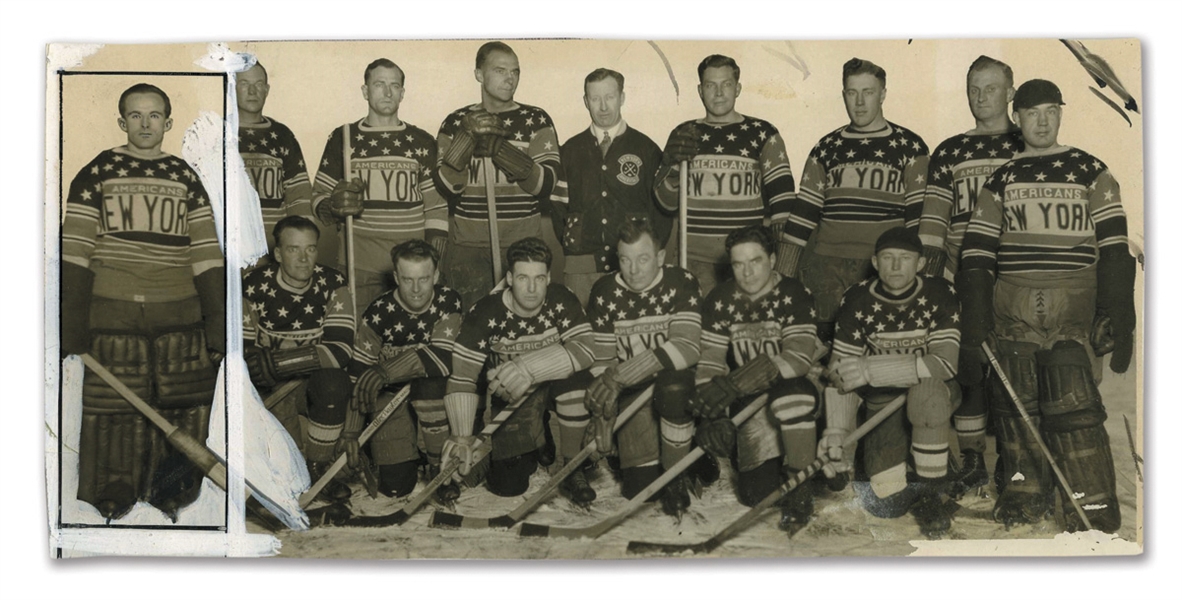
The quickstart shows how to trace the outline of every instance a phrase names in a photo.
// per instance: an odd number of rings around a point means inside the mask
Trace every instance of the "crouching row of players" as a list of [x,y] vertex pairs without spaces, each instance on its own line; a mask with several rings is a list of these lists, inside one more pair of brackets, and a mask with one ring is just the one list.
[[[408,384],[410,398],[379,428],[369,444],[379,492],[404,497],[414,490],[422,463],[429,480],[451,461],[460,461],[453,481],[437,490],[439,501],[454,502],[464,485],[484,484],[496,496],[521,496],[538,466],[572,459],[593,439],[617,472],[623,497],[632,498],[686,456],[696,441],[709,455],[670,482],[657,497],[664,511],[678,516],[690,506],[691,492],[719,478],[716,458],[733,461],[739,503],[751,507],[820,456],[831,459],[824,472],[830,489],[842,490],[853,471],[853,445],[847,439],[862,408],[867,419],[903,394],[907,405],[865,435],[855,490],[864,508],[878,517],[898,517],[911,511],[925,533],[936,538],[951,527],[946,492],[952,415],[961,393],[955,382],[960,336],[959,303],[948,282],[918,274],[925,264],[919,236],[901,226],[880,236],[872,261],[879,275],[853,286],[843,295],[830,351],[818,337],[813,296],[799,281],[776,272],[774,233],[760,225],[735,230],[725,240],[735,276],[702,299],[694,276],[665,262],[663,244],[646,220],[627,222],[618,235],[620,271],[595,283],[586,311],[570,290],[550,281],[551,253],[543,241],[527,237],[508,248],[506,280],[464,314],[458,293],[439,283],[438,253],[430,244],[412,239],[391,251],[396,288],[378,297],[354,323],[345,276],[316,262],[317,226],[303,217],[286,217],[275,228],[276,264],[245,276],[247,364],[256,383],[265,392],[283,380],[307,375],[305,451],[314,478],[337,453],[346,452],[354,466],[366,463],[357,440],[362,427]],[[799,485],[780,502],[782,528],[791,530],[806,524],[813,512],[813,486]],[[596,462],[589,461],[560,484],[561,492],[579,505],[597,497],[588,480]],[[294,434],[300,435],[292,401],[276,412]],[[340,501],[351,495],[344,484],[327,487],[326,499]],[[734,417],[752,401],[767,404],[742,423]],[[650,402],[618,424],[616,418],[634,402]],[[557,443],[550,438],[549,415],[556,417]]]

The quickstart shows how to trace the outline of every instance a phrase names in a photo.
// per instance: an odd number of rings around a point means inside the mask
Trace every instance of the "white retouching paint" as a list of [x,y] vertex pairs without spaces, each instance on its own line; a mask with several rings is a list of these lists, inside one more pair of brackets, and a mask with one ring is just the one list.
[[914,540],[910,543],[916,550],[907,556],[914,557],[943,556],[1063,556],[1067,555],[1086,556],[1119,556],[1141,554],[1141,546],[1135,542],[1123,539],[1116,534],[1109,534],[1096,530],[1073,533],[1060,533],[1051,539],[938,540]]

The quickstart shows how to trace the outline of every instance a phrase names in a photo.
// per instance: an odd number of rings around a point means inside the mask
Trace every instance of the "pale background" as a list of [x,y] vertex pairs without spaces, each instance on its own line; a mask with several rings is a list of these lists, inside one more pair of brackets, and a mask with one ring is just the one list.
[[[946,590],[941,596],[994,598],[1039,589],[1050,597],[1074,595],[1111,597],[1119,593],[1156,598],[1174,586],[1179,555],[1176,464],[1180,453],[1169,432],[1182,412],[1169,396],[1170,342],[1179,325],[1168,309],[1172,289],[1167,276],[1155,280],[1149,341],[1165,375],[1148,380],[1150,398],[1160,388],[1163,402],[1150,401],[1149,474],[1149,528],[1145,557],[1080,563],[1076,561],[959,561],[845,560],[580,564],[345,564],[325,562],[125,561],[101,560],[51,564],[46,556],[41,429],[28,426],[41,420],[40,383],[24,377],[6,403],[6,421],[14,425],[2,436],[7,468],[3,495],[5,589],[43,597],[123,597],[165,589],[170,597],[235,596],[247,589],[266,596],[409,595],[457,592],[476,597],[520,597],[522,586],[560,596],[609,596],[643,590],[662,597],[731,596],[735,589],[798,592],[804,587],[816,596],[914,597],[918,590]],[[676,16],[660,8],[641,8],[634,2],[585,4],[562,11],[540,4],[489,9],[460,2],[434,3],[412,12],[402,7],[389,19],[390,4],[334,2],[303,13],[276,5],[206,4],[204,9],[170,9],[161,14],[159,4],[108,3],[91,6],[39,2],[35,14],[3,19],[3,54],[8,64],[4,100],[8,141],[0,146],[17,235],[3,237],[15,281],[40,281],[42,159],[44,44],[50,41],[164,41],[260,38],[387,37],[410,32],[417,36],[572,35],[603,37],[822,37],[840,39],[892,36],[1139,36],[1146,41],[1147,97],[1137,99],[1150,108],[1153,130],[1146,138],[1153,151],[1145,157],[1157,195],[1152,205],[1150,255],[1166,262],[1182,251],[1167,225],[1179,219],[1167,179],[1177,168],[1179,127],[1170,110],[1178,94],[1177,61],[1182,48],[1171,18],[1152,4],[1130,0],[1118,3],[1080,2],[999,2],[950,12],[930,3],[822,3],[765,13],[749,3],[712,4],[685,2]],[[41,356],[15,340],[37,339],[41,327],[36,317],[18,318],[24,323],[4,350],[5,373],[37,373]],[[898,91],[888,97],[887,116],[929,137],[942,137],[970,126],[971,121],[947,131],[928,131],[897,114]],[[1113,154],[1074,137],[1081,128],[1068,112],[1063,141],[1080,144],[1113,163]],[[42,302],[38,294],[20,295],[14,315],[40,314]],[[749,105],[751,87],[740,99],[740,109],[790,129],[773,114],[760,114]],[[429,122],[417,115],[413,95],[407,99],[407,118],[430,130]],[[683,108],[690,107],[691,83],[679,69]],[[520,97],[529,103],[530,60],[523,59],[526,75]],[[820,133],[841,124],[840,106],[834,98],[835,122],[818,125]],[[884,61],[894,91],[901,70]],[[563,140],[576,132],[558,125]],[[653,137],[662,137],[655,126],[643,126]],[[1126,187],[1133,176],[1118,173]],[[793,151],[794,164],[804,156]]]

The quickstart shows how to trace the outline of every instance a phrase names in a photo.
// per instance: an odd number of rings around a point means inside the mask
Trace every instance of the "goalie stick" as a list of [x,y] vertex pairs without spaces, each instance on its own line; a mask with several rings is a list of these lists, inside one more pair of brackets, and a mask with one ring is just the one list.
[[[578,538],[583,537],[596,538],[628,518],[654,494],[696,462],[705,452],[698,446],[635,496],[620,511],[604,520],[585,527],[571,528],[535,524],[527,522],[522,524],[519,535],[523,537],[555,537]],[[735,425],[739,426],[760,410],[766,407],[768,400],[768,394],[762,394],[731,419]]]
[[[562,481],[580,467],[585,459],[598,449],[597,440],[592,440],[574,457],[568,460],[562,469],[550,478],[543,487],[521,503],[518,507],[507,514],[491,518],[459,515],[445,511],[436,511],[429,524],[431,527],[473,529],[502,528],[507,529],[513,527],[545,500],[558,488]],[[618,416],[613,427],[613,433],[618,431],[631,417],[648,404],[653,392],[651,384]]]
[[[678,554],[688,552],[692,554],[709,553],[715,550],[736,533],[743,530],[760,517],[764,511],[821,470],[831,459],[827,453],[797,473],[735,521],[705,541],[691,544],[658,543],[638,541],[629,541],[626,551],[631,554],[649,553]],[[843,439],[843,448],[853,444],[906,403],[906,394],[900,394],[896,399]]]

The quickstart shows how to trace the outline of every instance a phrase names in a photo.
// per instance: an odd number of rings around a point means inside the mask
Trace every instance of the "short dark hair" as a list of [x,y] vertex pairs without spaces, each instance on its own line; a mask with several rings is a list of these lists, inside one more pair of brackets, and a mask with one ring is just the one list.
[[309,231],[315,231],[318,240],[321,234],[319,227],[311,220],[303,216],[297,215],[291,215],[283,218],[278,221],[273,228],[272,233],[274,245],[277,249],[280,245],[280,238],[283,231],[287,229],[293,229]]
[[508,271],[513,271],[514,265],[519,262],[535,262],[544,263],[549,271],[553,259],[553,255],[549,247],[541,239],[534,237],[526,237],[510,245],[506,252],[506,266]]
[[775,253],[775,237],[771,229],[763,225],[750,225],[732,231],[727,236],[725,242],[725,248],[729,256],[729,254],[734,246],[745,243],[756,243],[760,245],[769,256]]
[[617,238],[617,243],[633,244],[638,242],[643,235],[648,235],[653,242],[655,248],[659,251],[664,247],[664,242],[656,232],[651,221],[646,217],[628,219],[621,225],[618,231]]
[[118,105],[119,113],[121,117],[125,114],[127,98],[134,94],[155,94],[161,97],[164,103],[164,114],[165,118],[170,118],[171,114],[171,102],[167,94],[162,90],[156,86],[146,83],[137,83],[124,91],[120,96]]
[[842,83],[843,87],[848,79],[853,76],[863,74],[868,74],[872,75],[879,80],[884,89],[886,86],[886,73],[884,69],[873,62],[855,57],[844,63],[842,73]]
[[392,264],[396,267],[399,260],[406,260],[414,262],[427,260],[431,260],[434,266],[438,267],[440,263],[440,253],[436,248],[426,241],[419,239],[411,239],[397,245],[392,248],[390,253]]
[[625,79],[623,75],[617,71],[605,68],[597,68],[585,77],[584,84],[584,90],[588,84],[604,80],[610,78],[615,80],[618,84],[620,91],[623,92]]
[[482,68],[489,54],[496,51],[507,53],[516,56],[515,51],[509,46],[503,42],[497,41],[489,41],[482,45],[478,50],[475,61],[475,65],[477,69]]
[[703,80],[704,73],[707,68],[714,68],[729,67],[733,69],[736,82],[740,80],[740,68],[734,59],[724,55],[716,54],[712,54],[703,59],[698,66],[699,84]]
[[378,58],[367,65],[364,74],[363,83],[368,84],[369,77],[372,71],[379,68],[397,69],[402,77],[402,84],[405,85],[406,79],[405,73],[397,64],[390,60],[385,58]]
[[985,55],[981,55],[971,64],[966,75],[966,84],[969,76],[974,72],[988,68],[995,67],[1001,70],[1009,86],[1013,87],[1014,81],[1012,68],[1008,64]]

